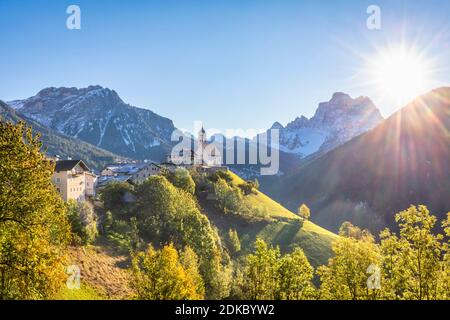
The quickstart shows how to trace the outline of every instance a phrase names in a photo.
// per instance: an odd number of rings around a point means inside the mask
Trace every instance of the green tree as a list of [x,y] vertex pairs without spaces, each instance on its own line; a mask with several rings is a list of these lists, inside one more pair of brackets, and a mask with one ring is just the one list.
[[76,244],[80,244],[84,245],[92,243],[98,235],[97,223],[97,219],[95,214],[92,208],[88,203],[84,202],[77,202],[71,199],[67,204],[67,211],[72,233],[72,241]]
[[329,261],[328,265],[319,267],[318,272],[321,281],[320,296],[321,299],[343,300],[363,300],[376,298],[380,295],[378,288],[371,288],[368,286],[369,272],[371,267],[378,269],[380,265],[380,256],[379,249],[371,235],[367,235],[360,238],[347,237],[341,233],[341,237],[333,243],[332,247],[334,255]]
[[224,179],[220,178],[214,183],[214,192],[216,199],[216,204],[217,208],[225,214],[245,215],[248,211],[244,204],[244,201],[242,193],[239,188],[235,188],[234,186],[230,186]]
[[151,246],[144,252],[139,253],[134,256],[132,262],[132,280],[131,285],[136,290],[138,299],[149,300],[198,300],[204,298],[201,292],[198,276],[198,272],[194,270],[195,265],[191,259],[193,256],[184,258],[189,259],[188,270],[185,269],[179,259],[178,251],[170,244],[157,251]]
[[412,206],[408,209],[397,214],[395,218],[399,226],[399,237],[386,230],[381,233],[381,247],[383,255],[383,266],[386,298],[393,299],[409,299],[426,300],[435,299],[439,296],[438,291],[440,278],[442,245],[442,235],[435,235],[433,232],[436,222],[436,217],[431,215],[426,206],[421,205],[419,206]]
[[111,212],[112,211],[107,211],[105,214],[102,224],[102,233],[107,234],[112,230],[113,224],[113,216]]
[[233,256],[241,250],[241,243],[238,234],[236,230],[230,228],[228,234],[227,243],[230,251]]
[[184,268],[186,272],[190,277],[195,287],[196,294],[200,297],[204,297],[205,293],[205,289],[203,280],[200,274],[199,269],[198,257],[192,249],[187,245],[181,255],[181,263]]
[[226,296],[230,285],[226,282],[228,269],[222,266],[221,262],[224,254],[220,245],[220,239],[217,233],[212,227],[207,217],[201,213],[196,199],[190,194],[175,187],[163,176],[152,176],[136,189],[136,210],[143,234],[154,243],[172,242],[179,248],[189,246],[197,255],[199,259],[199,269],[205,284],[207,297],[218,299]]
[[209,178],[212,182],[216,182],[220,179],[226,180],[224,181],[227,182],[227,184],[232,184],[233,180],[233,179],[229,172],[224,170],[220,170],[213,173],[209,176]]
[[196,185],[190,174],[188,170],[184,168],[177,168],[173,174],[169,174],[169,179],[172,184],[176,187],[181,189],[193,195],[195,192]]
[[302,249],[296,247],[291,254],[287,254],[283,256],[279,264],[277,273],[278,275],[278,286],[277,298],[284,300],[297,300],[314,299],[314,287],[312,283],[314,270],[307,259]]
[[140,249],[143,245],[143,241],[140,237],[139,231],[138,222],[136,217],[132,217],[131,219],[130,217],[130,230],[129,234],[130,240],[130,248],[132,252],[133,252]]
[[104,209],[112,213],[114,218],[120,218],[129,217],[130,213],[133,209],[132,200],[134,197],[134,187],[130,184],[126,182],[119,182],[113,181],[104,186],[99,192],[100,198],[103,203]]
[[0,299],[42,299],[47,298],[56,292],[61,286],[65,279],[63,254],[70,234],[70,228],[68,223],[64,204],[51,181],[55,165],[40,152],[42,145],[39,139],[39,135],[34,136],[31,127],[27,127],[24,123],[13,124],[0,121]]
[[360,240],[373,238],[372,234],[368,230],[359,228],[359,227],[353,225],[352,223],[348,222],[344,222],[341,226],[339,230],[339,235],[344,237],[356,239]]
[[310,217],[310,210],[306,204],[302,204],[298,209],[298,213],[300,217],[301,217],[305,220],[308,220]]
[[246,181],[243,183],[239,185],[239,187],[246,196],[252,194],[256,194],[258,189],[259,189],[259,183],[257,179],[253,180],[255,181]]
[[441,280],[439,283],[439,298],[442,299],[450,300],[450,211],[447,215],[447,219],[442,222],[442,226],[444,230],[445,234],[447,238],[447,242],[444,243],[443,248],[445,254],[444,255],[442,263],[442,270],[439,279]]
[[244,268],[244,287],[243,291],[246,299],[255,300],[272,300],[276,298],[278,287],[278,265],[280,257],[279,248],[271,248],[261,239],[257,239],[255,243],[255,252],[247,257]]

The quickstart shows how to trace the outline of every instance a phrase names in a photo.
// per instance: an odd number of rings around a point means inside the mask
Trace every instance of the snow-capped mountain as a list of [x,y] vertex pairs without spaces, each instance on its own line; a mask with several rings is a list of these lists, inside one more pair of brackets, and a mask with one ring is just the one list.
[[42,144],[42,151],[46,153],[49,156],[53,157],[57,155],[63,159],[71,158],[76,159],[82,159],[88,165],[90,169],[100,170],[106,165],[113,162],[126,161],[126,159],[107,151],[75,138],[67,136],[52,129],[40,124],[33,120],[25,116],[2,101],[0,99],[0,121],[5,121],[15,123],[24,122],[33,128],[33,133],[39,133]]
[[44,89],[34,96],[27,99],[8,102],[11,107],[37,122],[66,135],[80,139],[94,145],[123,156],[139,159],[161,159],[170,145],[170,137],[175,128],[171,120],[160,116],[149,110],[131,106],[125,103],[114,90],[97,86],[90,86],[86,88],[48,88]]
[[297,155],[301,158],[307,157],[314,154],[328,151],[377,126],[383,119],[382,115],[372,101],[367,97],[361,97],[353,99],[348,95],[344,93],[335,93],[329,102],[320,103],[315,115],[310,119],[303,116],[297,118],[284,127],[279,122],[275,122],[271,129],[279,129],[280,139],[279,149],[284,152]]

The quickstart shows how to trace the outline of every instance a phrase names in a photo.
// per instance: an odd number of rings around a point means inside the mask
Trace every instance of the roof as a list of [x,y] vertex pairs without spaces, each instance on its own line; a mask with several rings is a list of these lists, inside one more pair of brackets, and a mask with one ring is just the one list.
[[119,176],[103,176],[98,179],[98,186],[102,186],[114,181],[115,182],[126,182],[130,180],[131,178],[131,176],[123,175]]
[[169,162],[163,162],[165,163],[161,163],[161,166],[164,166],[162,167],[167,166],[178,166],[176,164]]
[[120,164],[108,165],[105,169],[111,170],[113,172],[117,174],[127,174],[131,175],[136,173],[148,166],[153,165],[159,167],[159,165],[153,162],[148,162],[146,163],[138,163],[124,164]]
[[71,170],[78,165],[80,165],[84,170],[89,171],[91,171],[90,170],[86,164],[81,160],[60,160],[56,162],[55,171],[59,171],[57,172],[64,171],[69,171]]

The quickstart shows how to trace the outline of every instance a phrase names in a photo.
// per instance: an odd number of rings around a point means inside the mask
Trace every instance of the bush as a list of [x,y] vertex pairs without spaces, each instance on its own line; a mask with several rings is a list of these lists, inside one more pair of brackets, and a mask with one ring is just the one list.
[[247,196],[251,194],[257,194],[257,190],[259,189],[259,183],[257,179],[253,180],[255,181],[247,181],[239,185],[239,188],[242,190],[243,194]]
[[221,179],[226,180],[224,181],[228,184],[231,184],[233,180],[232,176],[230,175],[228,171],[220,170],[221,171],[217,171],[211,174],[209,178],[212,182],[216,182]]

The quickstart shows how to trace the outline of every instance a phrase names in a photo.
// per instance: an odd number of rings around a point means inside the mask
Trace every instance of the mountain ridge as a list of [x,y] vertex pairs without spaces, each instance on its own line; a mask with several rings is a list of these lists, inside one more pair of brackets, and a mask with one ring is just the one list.
[[44,126],[23,115],[18,111],[12,108],[4,102],[0,100],[0,120],[5,121],[9,121],[15,123],[22,121],[31,126],[34,133],[40,133],[43,146],[48,156],[53,156],[57,155],[63,158],[81,158],[93,169],[99,170],[105,165],[112,162],[123,161],[124,158],[75,138],[69,137]]
[[318,107],[315,112],[314,116],[309,119],[303,115],[290,122],[285,127],[276,121],[269,130],[276,129],[280,129],[280,150],[287,153],[291,153],[303,158],[310,156],[316,153],[323,153],[328,151],[375,127],[384,120],[382,115],[370,98],[362,96],[354,99],[348,94],[341,92],[336,92],[328,102],[319,103]]
[[300,203],[307,203],[313,210],[312,220],[331,231],[337,231],[341,223],[347,220],[353,223],[377,232],[386,227],[396,227],[393,218],[395,213],[405,209],[412,204],[425,204],[440,218],[450,210],[450,202],[448,195],[450,188],[450,134],[450,87],[439,88],[419,97],[401,109],[372,130],[353,139],[333,150],[303,165],[288,177],[283,177],[269,186],[265,186],[264,191],[289,209],[293,209]]
[[150,110],[132,106],[123,102],[116,91],[96,85],[85,88],[50,87],[41,90],[36,95],[26,99],[10,101],[8,105],[37,122],[52,129],[71,137],[77,138],[93,145],[123,156],[142,160],[143,159],[162,160],[171,146],[171,134],[175,129],[172,120],[158,115]]

